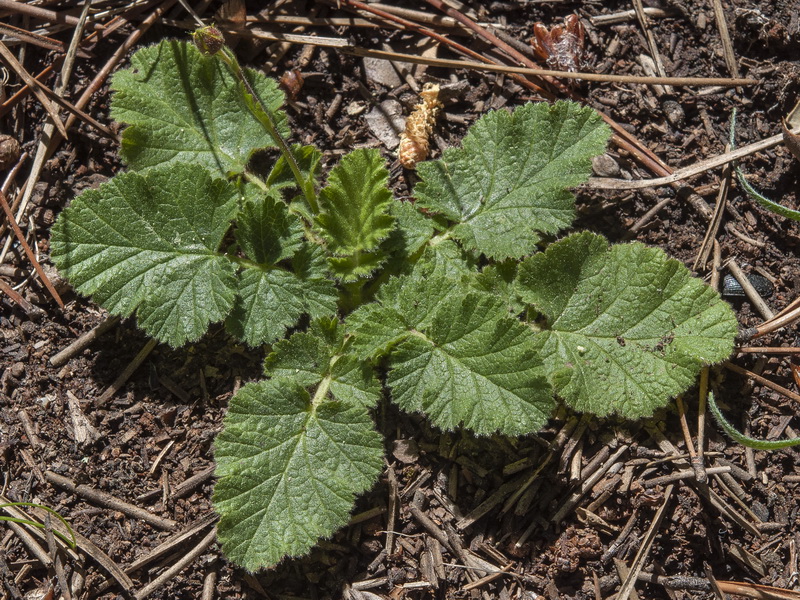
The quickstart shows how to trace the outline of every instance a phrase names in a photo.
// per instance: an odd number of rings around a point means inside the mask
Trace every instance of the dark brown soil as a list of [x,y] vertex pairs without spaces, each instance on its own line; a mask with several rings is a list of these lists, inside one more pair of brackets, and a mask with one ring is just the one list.
[[[442,433],[387,403],[374,416],[386,439],[386,473],[358,502],[353,522],[304,558],[289,560],[267,572],[248,574],[226,562],[215,543],[147,598],[201,598],[205,586],[214,598],[609,598],[620,589],[620,570],[631,565],[659,508],[664,514],[644,563],[645,574],[663,583],[637,583],[639,598],[715,598],[711,578],[798,590],[798,457],[795,449],[749,454],[706,420],[706,466],[729,466],[730,473],[701,483],[692,475],[670,485],[653,479],[690,468],[676,407],[641,422],[587,419],[560,412],[538,437],[477,439],[465,432]],[[149,340],[126,320],[58,368],[48,360],[107,316],[90,301],[65,290],[63,311],[51,300],[16,243],[0,268],[0,277],[35,306],[29,311],[0,293],[0,501],[34,502],[52,508],[123,570],[174,534],[52,483],[52,472],[174,521],[179,532],[211,512],[212,477],[183,491],[181,483],[213,467],[213,443],[230,397],[242,383],[260,378],[262,354],[238,345],[217,327],[198,343],[176,350],[159,345],[108,402],[99,399]],[[641,85],[582,83],[573,89],[608,114],[675,169],[724,152],[732,109],[738,109],[737,143],[741,146],[780,133],[780,121],[796,103],[800,86],[800,7],[795,0],[723,1],[734,52],[743,76],[759,78],[759,86],[704,91],[678,87],[663,97]],[[324,150],[328,166],[351,147],[379,147],[391,163],[396,157],[374,135],[364,117],[373,105],[394,97],[407,114],[418,98],[408,85],[384,86],[366,73],[362,59],[320,48],[293,46],[270,73],[277,77],[295,66],[304,74],[305,84],[287,108],[296,140]],[[614,241],[641,240],[692,266],[708,221],[671,186],[628,192],[578,190],[579,228],[599,231]],[[631,9],[628,2],[538,2],[513,0],[477,4],[480,22],[498,24],[506,35],[526,43],[537,21],[553,26],[575,11],[588,29],[588,71],[642,75],[637,57],[650,52],[636,19],[612,25],[592,25],[591,17]],[[744,270],[771,278],[776,292],[766,301],[777,313],[800,292],[799,230],[794,223],[765,211],[734,186],[726,222],[743,236],[723,227],[718,238],[724,259],[734,258]],[[44,167],[23,226],[47,266],[49,227],[58,213],[80,190],[98,184],[122,169],[115,144],[80,124]],[[654,0],[645,6],[670,9],[670,17],[652,17],[649,25],[670,76],[729,76],[711,1],[662,3]],[[422,78],[469,83],[447,107],[437,129],[435,154],[460,141],[468,125],[490,108],[517,106],[533,96],[506,76],[429,67]],[[792,400],[727,369],[711,373],[729,415],[758,437],[793,436],[798,429]],[[77,598],[114,598],[137,593],[191,550],[209,531],[208,527],[130,575],[133,587],[103,586],[109,572],[85,553],[59,556]],[[0,524],[0,598],[33,598],[37,589],[64,597],[57,575],[30,552],[17,531]],[[789,208],[800,209],[800,164],[781,146],[741,161],[754,186]],[[356,27],[314,27],[306,31],[345,39],[365,48],[414,48],[418,34]],[[79,59],[66,96],[73,101],[140,20],[141,15],[90,49],[91,57]],[[4,116],[3,127],[34,155],[45,115],[32,95]],[[732,361],[796,392],[792,357],[738,354]],[[609,151],[613,172],[638,178],[654,176],[613,145]],[[252,66],[261,67],[278,49],[243,41],[236,50]],[[689,181],[710,205],[715,204],[719,169]],[[110,123],[108,85],[95,94],[86,111],[102,123]],[[286,2],[289,14],[346,15],[323,3]],[[53,63],[56,54],[29,46],[24,63],[32,74]],[[139,45],[187,33],[159,21]],[[794,327],[757,342],[769,346],[798,346]],[[697,443],[697,393],[684,396],[693,443]],[[413,174],[394,166],[393,183],[400,195],[413,188]],[[735,304],[743,328],[762,321],[748,302]],[[630,227],[664,198],[669,202],[633,235]],[[32,31],[43,22],[6,14],[4,21]],[[81,442],[79,413],[97,434]],[[483,54],[494,54],[485,44],[460,36],[460,40]],[[72,28],[50,35],[68,45]],[[497,500],[484,515],[473,512],[488,500]],[[595,482],[585,483],[599,466],[608,467]],[[24,182],[31,165],[28,159],[16,181]],[[404,3],[410,7],[436,12],[425,3]],[[76,3],[47,3],[59,12]],[[249,3],[247,15],[256,15],[259,3]],[[721,514],[720,503],[742,517]]]

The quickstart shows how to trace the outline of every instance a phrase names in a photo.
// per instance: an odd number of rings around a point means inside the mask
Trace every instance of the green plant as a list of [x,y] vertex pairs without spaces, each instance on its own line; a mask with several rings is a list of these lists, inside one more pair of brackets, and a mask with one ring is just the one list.
[[[713,393],[709,392],[708,399],[708,407],[722,429],[734,440],[747,447],[762,450],[775,450],[800,445],[800,437],[777,440],[764,440],[751,437],[739,432],[724,416],[716,401]],[[745,175],[738,164],[734,163],[734,171],[740,185],[745,192],[765,209],[785,218],[796,221],[800,221],[800,212],[784,206],[769,199],[753,187],[747,180]],[[729,133],[729,141],[731,149],[735,149],[736,109],[733,108]]]
[[[54,516],[63,524],[70,537],[68,537],[57,530],[53,529],[53,534],[61,539],[72,549],[76,549],[76,542],[74,532],[66,520],[60,514],[46,506],[39,504],[27,502],[11,502],[9,503],[0,504],[0,509],[21,507],[23,506],[41,509]],[[0,515],[0,521],[7,521],[35,527],[42,529],[48,529],[45,524],[30,519]]]
[[[314,147],[288,146],[282,96],[274,82],[252,71],[242,72],[228,50],[206,57],[191,45],[169,40],[134,54],[131,69],[116,74],[111,116],[127,124],[121,151],[131,170],[76,198],[60,216],[52,231],[52,260],[81,293],[90,294],[113,314],[133,315],[147,333],[174,346],[198,339],[212,323],[223,320],[228,331],[251,346],[273,344],[265,365],[267,379],[245,385],[231,401],[222,432],[216,439],[218,535],[227,556],[250,570],[302,553],[346,523],[356,495],[373,486],[382,469],[383,444],[369,414],[385,390],[403,410],[424,413],[435,426],[447,430],[464,426],[479,435],[520,435],[540,430],[560,396],[569,407],[599,415],[646,416],[692,384],[701,366],[729,356],[737,328],[733,312],[716,293],[663,253],[637,243],[611,246],[599,235],[581,232],[541,248],[575,219],[571,188],[587,180],[591,157],[603,151],[610,133],[594,111],[569,102],[533,104],[487,114],[472,127],[460,148],[447,149],[441,159],[420,164],[414,203],[393,200],[384,163],[376,150],[356,150],[342,158],[319,188],[321,155]],[[278,148],[278,156],[266,174],[248,168],[255,152]]]
[[[794,221],[800,221],[800,211],[791,209],[771,200],[762,194],[750,184],[737,162],[733,162],[734,170],[737,180],[744,191],[753,199],[764,208],[769,211]],[[736,148],[735,135],[737,110],[734,107],[731,117],[731,124],[729,132],[729,143],[732,150]]]

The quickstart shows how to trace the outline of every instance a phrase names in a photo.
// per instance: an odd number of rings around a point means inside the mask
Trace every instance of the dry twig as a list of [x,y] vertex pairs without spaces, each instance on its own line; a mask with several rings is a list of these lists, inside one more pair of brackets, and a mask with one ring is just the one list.
[[52,484],[76,494],[100,506],[121,512],[133,518],[145,521],[160,529],[173,530],[177,527],[177,523],[171,519],[163,518],[137,506],[128,503],[119,499],[108,493],[83,484],[77,484],[68,478],[48,470],[45,474],[45,478]]
[[58,293],[50,280],[44,272],[35,255],[25,239],[25,237],[18,225],[8,204],[5,194],[0,191],[0,205],[16,237],[23,249],[26,255],[50,294],[59,306],[63,308],[64,304]]

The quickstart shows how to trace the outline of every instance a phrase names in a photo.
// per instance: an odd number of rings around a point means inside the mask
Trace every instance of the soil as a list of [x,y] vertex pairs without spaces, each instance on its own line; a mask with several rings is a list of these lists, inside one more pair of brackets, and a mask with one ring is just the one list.
[[[729,581],[784,588],[784,598],[800,597],[797,545],[800,476],[796,449],[750,452],[723,436],[709,417],[705,422],[705,467],[729,467],[725,474],[695,477],[676,406],[640,422],[590,419],[560,411],[537,437],[477,439],[465,431],[443,433],[386,402],[374,416],[386,440],[386,469],[379,482],[358,500],[351,524],[320,544],[306,557],[288,560],[268,571],[250,574],[232,566],[214,544],[201,546],[199,556],[175,574],[166,572],[208,535],[208,526],[130,572],[128,589],[112,579],[96,553],[58,554],[62,575],[31,553],[18,530],[0,524],[0,598],[67,597],[62,582],[68,581],[74,598],[449,598],[610,598],[655,526],[635,594],[640,598],[721,598]],[[199,342],[176,350],[159,344],[114,394],[104,394],[148,342],[132,320],[122,321],[59,367],[49,360],[108,315],[60,281],[66,308],[55,305],[16,243],[0,268],[0,274],[32,307],[0,294],[0,469],[0,500],[41,503],[63,516],[78,533],[122,569],[211,513],[213,443],[230,397],[245,382],[259,379],[262,354],[242,347],[217,326]],[[760,84],[730,89],[676,88],[664,94],[642,85],[581,82],[570,88],[624,127],[674,169],[723,153],[733,108],[738,109],[737,142],[740,146],[780,133],[780,124],[799,98],[800,14],[796,0],[723,1],[734,53],[743,76],[756,77]],[[407,115],[419,97],[407,83],[383,85],[362,59],[328,49],[293,46],[282,56],[276,46],[241,40],[236,51],[253,68],[276,58],[272,76],[299,68],[304,84],[287,106],[295,141],[319,146],[328,166],[351,147],[377,147],[394,163],[394,151],[379,140],[365,116],[375,104],[395,99]],[[579,229],[592,229],[617,242],[635,239],[660,248],[692,268],[708,223],[687,198],[669,185],[632,191],[599,191],[587,186],[578,190]],[[642,75],[639,56],[651,53],[636,19],[610,25],[593,24],[592,18],[631,9],[629,2],[528,2],[509,0],[462,6],[509,37],[527,43],[537,21],[552,27],[576,12],[587,29],[585,71]],[[734,258],[745,271],[769,278],[776,289],[767,302],[777,313],[800,292],[797,225],[764,210],[734,184],[719,241],[723,259]],[[122,170],[116,145],[80,120],[41,171],[23,227],[46,268],[50,224],[79,191],[96,185]],[[687,2],[644,2],[669,11],[648,21],[667,74],[674,76],[729,76],[711,1]],[[417,81],[468,82],[446,106],[436,130],[433,156],[460,141],[468,125],[491,108],[515,107],[535,96],[504,75],[429,67]],[[792,399],[726,368],[711,372],[728,415],[757,437],[776,438],[798,431]],[[741,161],[752,185],[789,208],[800,209],[800,165],[784,147],[778,146]],[[79,56],[65,96],[74,102],[104,63],[149,12],[145,11]],[[417,34],[387,29],[339,26],[308,28],[317,35],[345,38],[358,47],[422,52]],[[44,111],[31,95],[4,112],[3,126],[32,156],[41,137]],[[795,391],[794,359],[786,355],[737,353],[731,362]],[[654,176],[613,143],[598,172],[643,179]],[[56,483],[64,478],[175,522],[172,527],[133,517],[103,498]],[[713,208],[720,174],[718,169],[695,177],[689,183]],[[93,96],[85,111],[102,123],[111,124],[107,83]],[[334,4],[284,3],[289,14],[345,16]],[[24,64],[32,74],[55,62],[56,53],[28,45]],[[137,45],[188,34],[161,18]],[[754,342],[767,346],[798,346],[792,326]],[[732,300],[743,328],[763,321],[748,301]],[[697,444],[697,392],[683,396],[692,442]],[[398,195],[413,189],[414,174],[395,165],[391,177]],[[31,30],[43,23],[14,13],[3,21]],[[457,38],[483,55],[497,52],[462,33]],[[15,199],[30,167],[29,158],[7,194]],[[47,30],[52,37],[68,45],[72,27]],[[633,225],[661,200],[664,206],[642,226]],[[149,593],[145,587],[166,571],[165,582]],[[211,16],[220,5],[213,1],[203,14]],[[436,12],[424,2],[406,6]],[[249,3],[246,14],[257,15],[257,3]],[[63,12],[70,2],[46,5]],[[439,57],[459,58],[440,48]],[[677,473],[682,479],[657,479]]]

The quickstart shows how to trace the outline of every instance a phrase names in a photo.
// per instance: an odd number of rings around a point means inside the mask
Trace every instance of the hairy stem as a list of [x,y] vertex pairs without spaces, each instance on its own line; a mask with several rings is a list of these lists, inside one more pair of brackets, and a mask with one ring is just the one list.
[[287,142],[280,133],[266,106],[254,90],[234,54],[227,46],[222,46],[219,55],[245,88],[246,92],[257,105],[250,108],[253,113],[277,144],[281,153],[284,157],[292,172],[310,207],[316,215],[319,211],[316,196],[313,189],[313,183],[305,181],[295,157]]
[[778,440],[763,440],[747,436],[737,430],[723,415],[715,400],[713,392],[709,392],[708,397],[708,406],[713,415],[723,430],[735,441],[747,447],[760,450],[775,450],[800,445],[800,437]]

